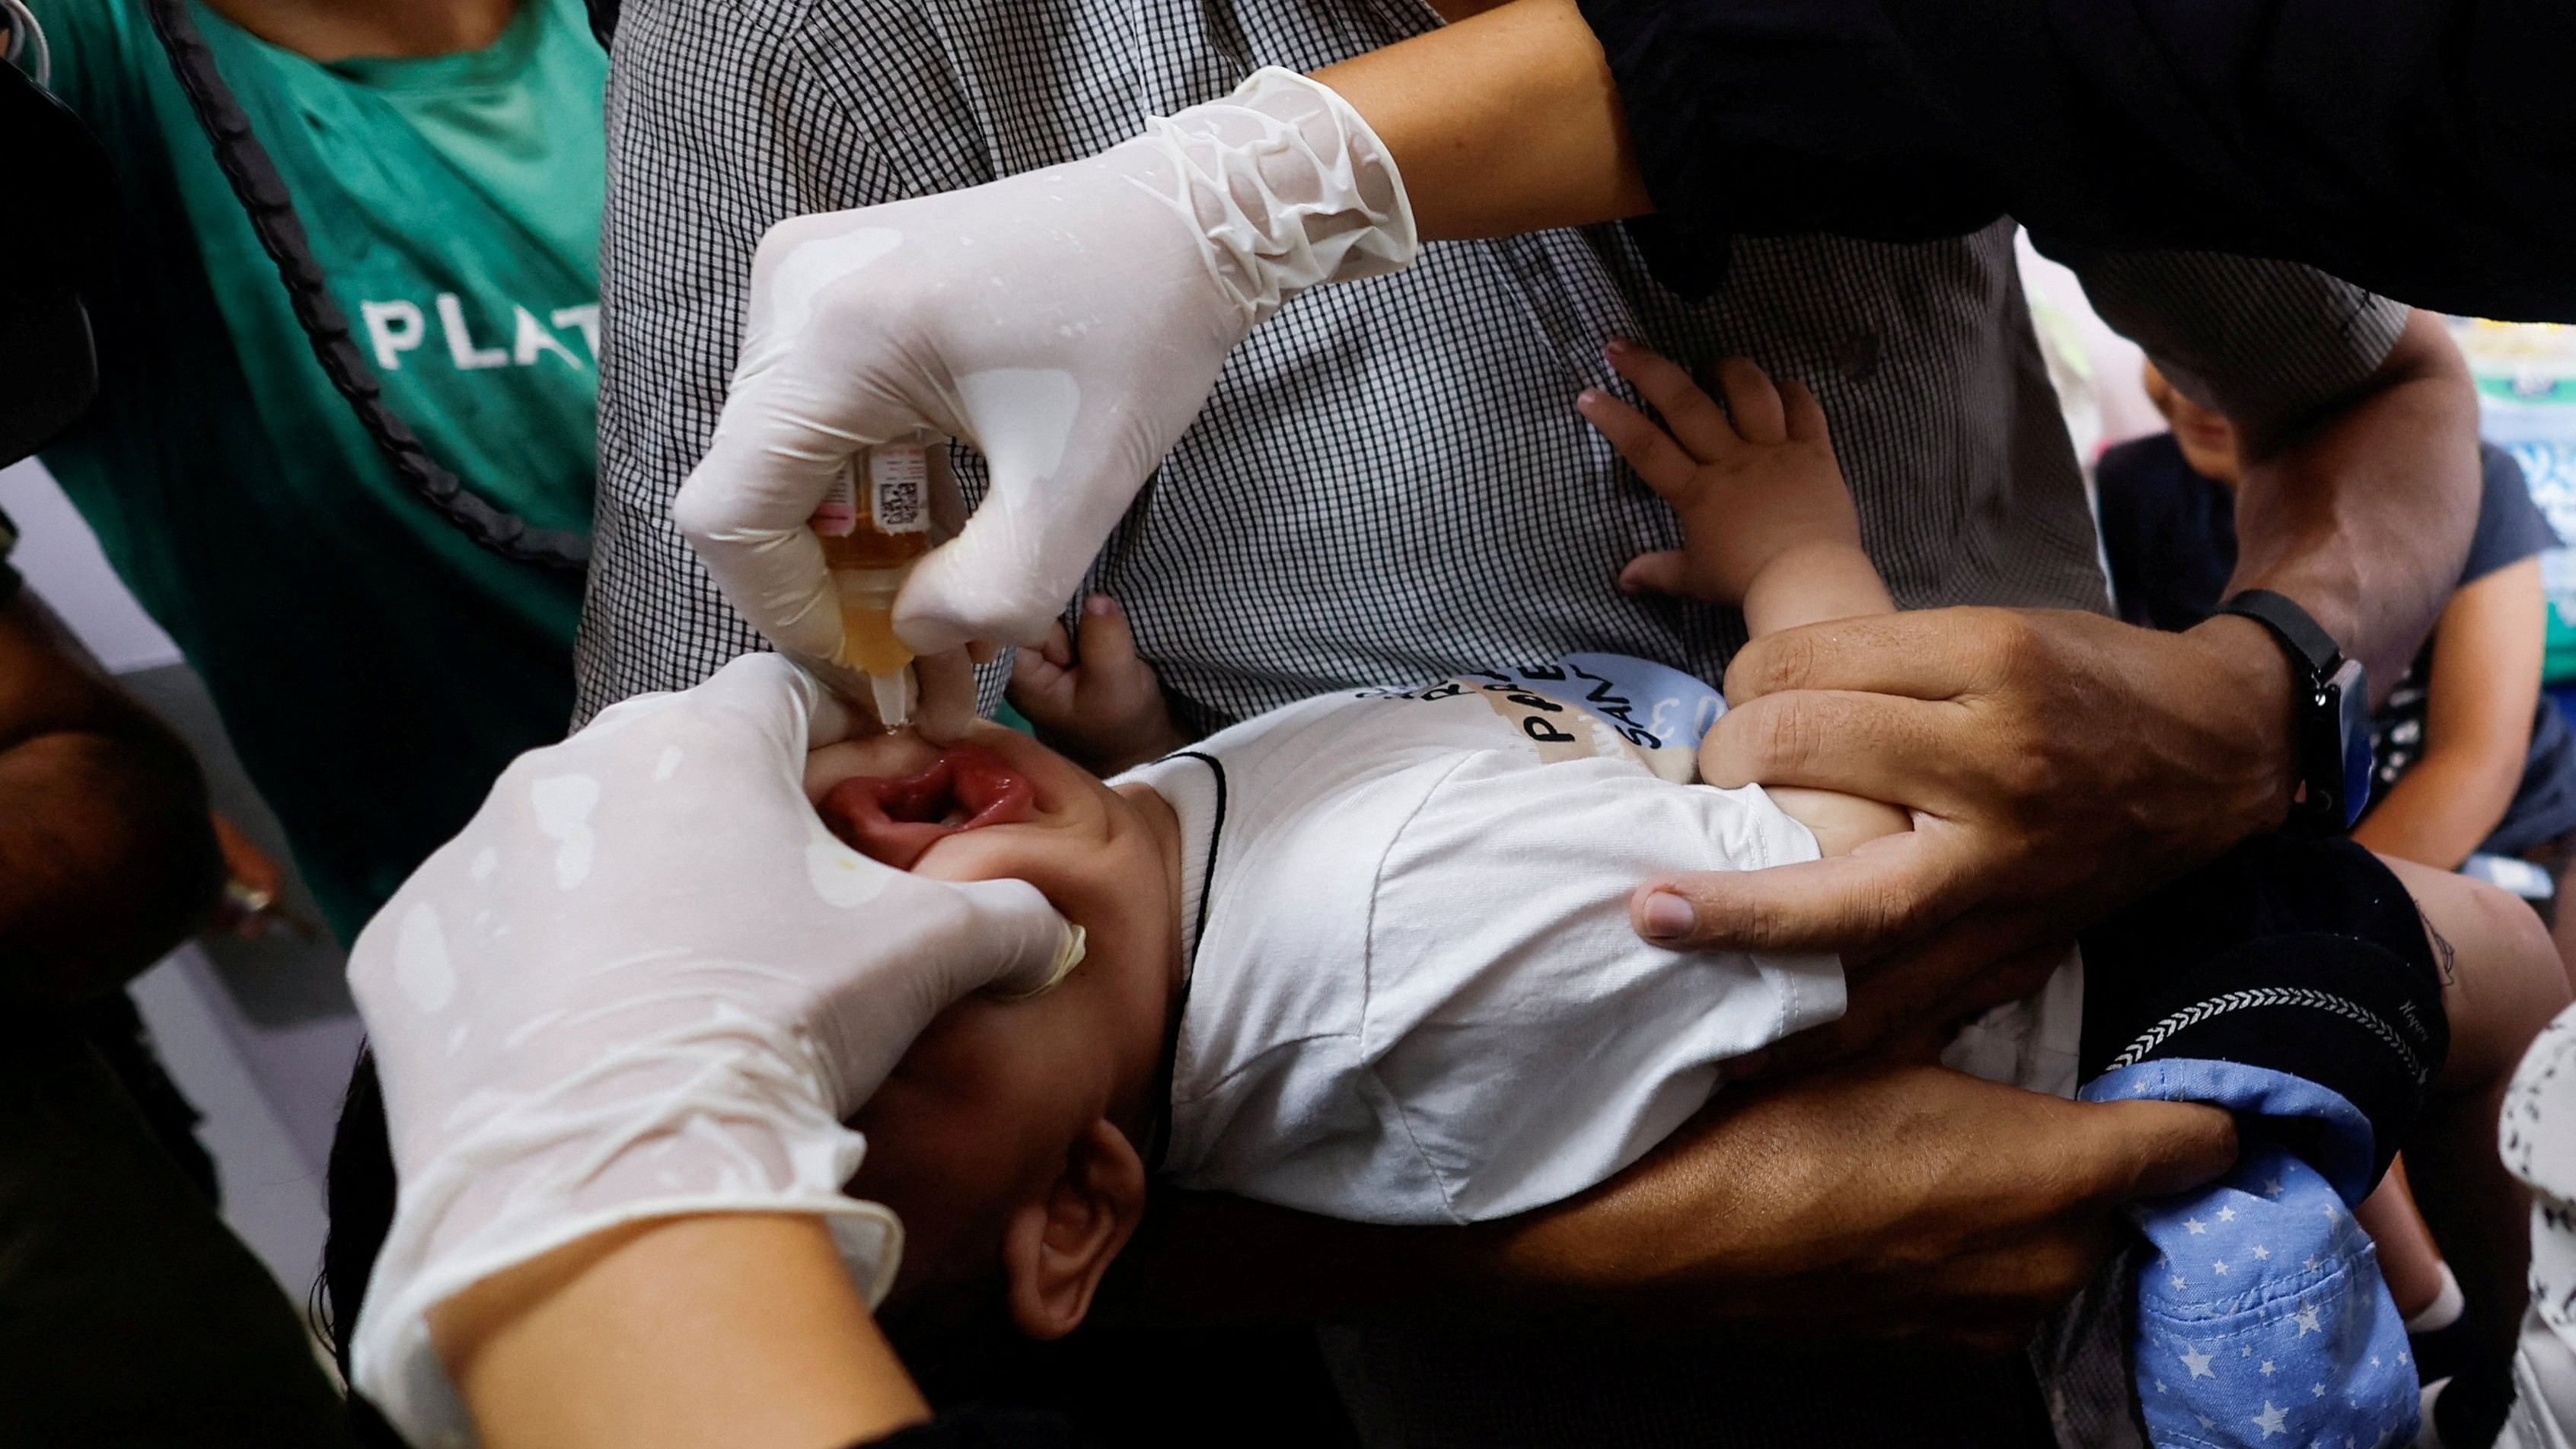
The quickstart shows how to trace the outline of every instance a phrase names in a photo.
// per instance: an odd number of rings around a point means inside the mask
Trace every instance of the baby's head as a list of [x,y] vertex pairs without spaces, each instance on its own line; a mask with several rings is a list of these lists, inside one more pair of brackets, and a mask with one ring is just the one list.
[[895,1209],[908,1234],[897,1299],[944,1298],[996,1290],[1023,1332],[1052,1338],[1079,1324],[1100,1279],[1141,1218],[1147,1183],[1141,1148],[1159,1107],[1153,1099],[1179,970],[1177,839],[1167,807],[1145,790],[1120,793],[1026,735],[984,724],[964,744],[944,751],[905,734],[854,742],[816,752],[806,787],[835,833],[871,859],[954,882],[1008,878],[1028,881],[1088,937],[1084,962],[1053,990],[1021,1001],[971,996],[939,1015],[853,1121],[868,1142],[853,1192]]

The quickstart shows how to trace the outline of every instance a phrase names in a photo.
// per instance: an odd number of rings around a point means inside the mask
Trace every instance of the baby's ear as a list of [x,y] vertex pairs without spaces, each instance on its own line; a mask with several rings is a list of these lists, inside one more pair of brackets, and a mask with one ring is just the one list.
[[1035,1338],[1054,1340],[1081,1324],[1099,1283],[1140,1222],[1147,1195],[1146,1168],[1126,1136],[1106,1119],[1094,1119],[1069,1145],[1063,1170],[1040,1197],[1017,1208],[1006,1227],[1003,1246],[1010,1310],[1020,1330]]

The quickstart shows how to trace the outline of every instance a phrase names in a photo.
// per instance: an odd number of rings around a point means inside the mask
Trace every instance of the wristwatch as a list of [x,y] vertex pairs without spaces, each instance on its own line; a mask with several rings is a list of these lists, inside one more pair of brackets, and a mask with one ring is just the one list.
[[2284,594],[2252,588],[2230,596],[2218,606],[2218,613],[2239,615],[2264,625],[2289,658],[2296,692],[2294,729],[2299,758],[2301,791],[2291,808],[2291,825],[2326,835],[2346,833],[2359,818],[2367,803],[2373,765],[2368,692],[2362,663],[2349,657],[2304,608]]

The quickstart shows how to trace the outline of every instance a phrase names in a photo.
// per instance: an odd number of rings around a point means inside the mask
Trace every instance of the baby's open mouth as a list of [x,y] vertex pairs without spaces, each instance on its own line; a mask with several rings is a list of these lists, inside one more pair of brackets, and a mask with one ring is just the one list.
[[992,750],[964,743],[950,748],[920,774],[904,779],[864,776],[844,780],[823,796],[817,807],[828,827],[848,845],[873,859],[899,869],[909,869],[932,844],[950,834],[987,825],[1028,820],[1034,813],[1034,786]]

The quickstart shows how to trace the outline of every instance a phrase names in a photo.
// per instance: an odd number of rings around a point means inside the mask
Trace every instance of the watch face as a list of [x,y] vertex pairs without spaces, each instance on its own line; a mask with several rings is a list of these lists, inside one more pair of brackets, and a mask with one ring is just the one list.
[[2362,665],[2356,660],[2346,660],[2326,688],[2339,721],[2343,785],[2343,824],[2346,829],[2357,823],[2368,803],[2374,764],[2367,684]]

